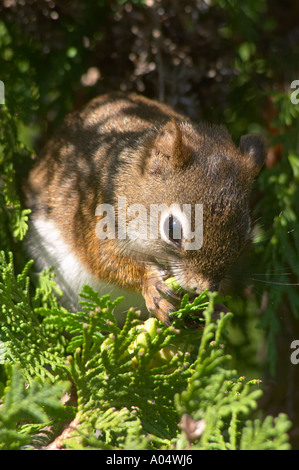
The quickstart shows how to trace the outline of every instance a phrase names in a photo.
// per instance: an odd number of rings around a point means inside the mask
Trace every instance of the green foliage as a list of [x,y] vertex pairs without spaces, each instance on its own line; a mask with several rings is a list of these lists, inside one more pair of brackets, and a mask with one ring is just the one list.
[[16,240],[23,240],[28,227],[27,223],[30,210],[22,208],[19,196],[16,187],[15,169],[14,164],[17,160],[16,156],[19,155],[27,156],[28,154],[18,139],[17,126],[17,119],[10,114],[7,108],[2,105],[0,108],[0,118],[1,122],[0,133],[0,186],[1,190],[0,197],[0,214],[1,220],[7,224],[2,223],[0,229],[0,236],[1,246],[9,248],[12,242],[10,232],[13,236]]
[[[270,362],[274,371],[276,360],[276,346],[275,342],[279,328],[279,318],[272,312],[279,312],[281,304],[287,300],[293,319],[298,319],[299,305],[298,287],[299,269],[298,260],[299,240],[299,221],[298,217],[299,211],[298,167],[299,163],[299,107],[292,104],[289,94],[278,92],[272,94],[275,106],[282,111],[272,124],[279,129],[280,139],[272,138],[273,145],[279,141],[282,146],[284,159],[277,163],[274,168],[262,174],[258,182],[259,187],[263,194],[263,198],[257,206],[257,213],[263,213],[263,224],[260,228],[259,238],[256,249],[257,255],[262,255],[259,270],[256,276],[258,282],[264,282],[266,290],[271,301],[265,310],[261,324],[268,332],[268,347]],[[260,271],[264,273],[260,277]]]
[[25,387],[23,374],[19,366],[15,365],[6,368],[7,382],[1,401],[0,414],[0,450],[10,450],[19,449],[26,445],[32,444],[34,437],[38,430],[50,425],[54,417],[67,419],[67,415],[66,411],[62,404],[61,399],[64,392],[69,388],[69,384],[61,382],[53,385],[46,381],[42,382],[37,379],[31,381],[30,387]]
[[[151,433],[155,439],[169,439],[175,434],[177,414],[171,405],[174,391],[185,385],[187,373],[187,365],[183,363],[184,355],[174,354],[170,360],[163,361],[158,352],[165,350],[178,333],[174,328],[168,329],[162,326],[152,338],[147,330],[140,332],[140,324],[134,311],[129,311],[123,329],[119,328],[112,313],[115,302],[111,302],[108,296],[101,298],[87,286],[83,294],[86,299],[82,304],[83,312],[64,316],[65,328],[74,335],[70,341],[66,351],[74,351],[68,358],[71,377],[76,387],[78,399],[78,412],[86,427],[88,422],[91,429],[97,429],[97,423],[102,423],[102,417],[95,411],[98,407],[102,412],[114,407],[119,410],[113,419],[118,421],[126,416],[129,421],[141,421],[144,432]],[[116,427],[117,432],[107,431],[108,437],[100,427],[104,437],[97,445],[121,446],[117,439],[124,439],[123,424]],[[61,325],[61,312],[50,310],[42,312],[52,325]],[[122,411],[128,409],[135,412],[132,415]]]
[[[1,328],[0,337],[5,346],[5,357],[8,362],[20,364],[26,379],[30,381],[31,376],[37,376],[43,378],[47,377],[54,381],[57,368],[63,373],[64,367],[63,358],[59,355],[63,347],[63,338],[58,337],[59,331],[52,332],[50,328],[46,330],[46,324],[41,324],[39,320],[37,311],[31,305],[37,302],[39,291],[37,291],[36,299],[30,300],[30,290],[29,279],[27,275],[32,262],[27,263],[21,275],[14,276],[13,255],[10,253],[7,260],[4,252],[0,252],[0,314]],[[48,343],[51,336],[52,342]]]
[[275,449],[285,450],[289,449],[287,433],[290,427],[290,424],[286,415],[279,415],[276,419],[270,416],[266,417],[263,422],[259,419],[247,422],[242,434],[240,442],[240,450],[277,450]]
[[[12,258],[7,261],[3,253],[1,259],[1,281],[0,288],[2,308],[0,339],[4,345],[5,360],[15,364],[3,369],[0,415],[0,434],[2,449],[17,449],[27,445],[38,447],[38,435],[44,427],[51,427],[51,438],[59,422],[73,418],[73,424],[64,444],[69,449],[243,449],[256,445],[260,448],[288,448],[287,430],[290,424],[283,414],[275,420],[250,419],[261,392],[255,385],[258,381],[247,382],[230,369],[230,359],[222,345],[223,334],[232,314],[221,314],[219,321],[212,320],[215,294],[201,300],[205,325],[204,329],[193,333],[192,347],[185,334],[174,326],[166,327],[153,318],[141,323],[134,309],[129,311],[124,326],[120,329],[113,314],[114,307],[122,299],[112,302],[108,296],[101,297],[86,285],[82,294],[81,313],[71,313],[60,307],[53,297],[53,278],[48,276],[48,296],[41,305],[39,291],[30,304],[28,271],[30,262],[20,275],[14,276]],[[71,385],[76,399],[71,406],[58,400]],[[183,424],[187,415],[192,423],[203,422],[202,432],[195,434],[190,431],[190,425]]]
[[[176,395],[176,407],[182,416],[187,415],[193,419],[179,443],[184,450],[194,440],[198,440],[198,435],[196,431],[192,431],[195,425],[201,424],[202,429],[198,434],[202,437],[191,448],[198,449],[234,450],[238,449],[247,450],[254,448],[255,443],[263,449],[288,449],[288,438],[286,433],[290,425],[285,415],[280,415],[276,422],[269,417],[263,422],[258,419],[253,422],[246,419],[257,406],[257,402],[263,391],[254,387],[260,381],[254,380],[246,382],[244,377],[238,377],[237,372],[228,368],[226,363],[229,361],[230,357],[224,354],[219,342],[222,338],[222,331],[230,314],[222,315],[217,325],[211,321],[213,303],[210,303],[208,308],[204,313],[206,325],[202,337],[197,359],[194,365],[194,372],[189,381],[187,389],[180,395]],[[276,438],[275,443],[269,438],[272,430]],[[266,428],[266,435],[262,435]]]

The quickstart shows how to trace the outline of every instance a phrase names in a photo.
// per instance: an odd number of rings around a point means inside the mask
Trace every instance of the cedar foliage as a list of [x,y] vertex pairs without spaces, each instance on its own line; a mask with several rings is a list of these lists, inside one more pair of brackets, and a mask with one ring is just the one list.
[[[224,352],[220,342],[230,314],[222,315],[218,321],[212,320],[213,307],[215,294],[210,294],[209,305],[202,310],[205,324],[202,334],[193,332],[191,348],[190,335],[175,328],[162,326],[156,319],[149,319],[142,325],[133,309],[129,311],[124,326],[120,329],[113,315],[113,309],[117,301],[111,302],[108,295],[102,298],[87,285],[83,290],[82,312],[71,314],[58,305],[50,305],[55,299],[37,306],[36,298],[31,301],[28,292],[28,265],[17,279],[14,275],[12,257],[7,261],[2,252],[1,261],[2,282],[0,286],[2,304],[1,311],[1,337],[5,350],[4,380],[1,394],[0,423],[1,445],[3,449],[36,448],[41,444],[40,432],[47,427],[50,438],[54,436],[59,423],[66,423],[72,418],[69,436],[62,443],[68,449],[190,449],[243,449],[252,448],[289,449],[287,430],[290,425],[288,418],[282,414],[275,420],[271,418],[248,420],[262,391],[255,388],[256,380],[247,381],[229,368],[230,357]],[[203,432],[193,433],[191,424],[183,425],[183,416],[195,424],[204,423]],[[76,396],[72,403],[70,393],[64,406],[61,401],[61,396],[69,390],[71,383]],[[41,443],[46,449],[47,441],[45,435]]]

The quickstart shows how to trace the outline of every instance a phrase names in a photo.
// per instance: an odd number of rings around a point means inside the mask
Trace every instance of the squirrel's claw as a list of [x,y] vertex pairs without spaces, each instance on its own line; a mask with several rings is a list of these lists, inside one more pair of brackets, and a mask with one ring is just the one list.
[[175,293],[173,289],[167,285],[164,281],[158,281],[156,284],[156,286],[157,290],[165,297],[170,299],[168,300],[172,300],[179,305],[179,304],[181,300],[179,296]]
[[[144,283],[142,291],[146,304],[146,306],[149,312],[154,314],[157,318],[165,324],[169,326],[171,325],[169,314],[174,312],[178,309],[174,304],[180,300],[179,298],[170,287],[165,284],[162,278],[161,274],[158,270],[154,273],[152,272],[145,277]],[[175,303],[171,303],[172,300]]]

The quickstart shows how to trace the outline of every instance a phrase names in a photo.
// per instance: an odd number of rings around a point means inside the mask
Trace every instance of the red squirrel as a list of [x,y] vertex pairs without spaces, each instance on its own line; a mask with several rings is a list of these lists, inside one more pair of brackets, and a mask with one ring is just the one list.
[[[164,280],[173,275],[183,290],[199,294],[205,289],[218,290],[221,282],[228,270],[237,259],[251,235],[249,207],[250,189],[265,160],[265,151],[262,139],[256,135],[246,135],[241,138],[239,148],[235,146],[227,130],[222,126],[193,123],[164,104],[133,94],[113,93],[94,98],[82,111],[70,114],[59,131],[48,143],[30,174],[25,187],[28,207],[33,209],[27,241],[29,252],[41,269],[55,266],[58,284],[64,292],[66,303],[70,308],[76,308],[79,293],[84,284],[89,284],[101,294],[110,293],[114,295],[129,291],[138,293],[138,300],[128,295],[128,303],[141,307],[140,294],[144,297],[146,310],[166,324],[170,324],[169,314],[176,309],[177,296]],[[153,216],[149,218],[149,211],[153,208]]]

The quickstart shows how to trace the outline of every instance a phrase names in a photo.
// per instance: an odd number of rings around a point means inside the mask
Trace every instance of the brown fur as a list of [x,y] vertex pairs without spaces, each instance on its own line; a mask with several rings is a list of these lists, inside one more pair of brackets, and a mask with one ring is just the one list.
[[[163,292],[167,293],[162,274],[165,268],[171,270],[167,260],[171,258],[183,273],[185,288],[196,289],[197,293],[205,288],[216,289],[227,270],[240,254],[248,236],[249,215],[248,210],[248,196],[251,184],[264,161],[264,148],[257,136],[243,136],[240,149],[236,148],[226,130],[222,126],[195,125],[166,106],[139,96],[117,93],[96,98],[81,112],[70,115],[59,133],[47,145],[42,157],[30,174],[26,188],[27,201],[35,216],[43,216],[53,221],[74,253],[95,278],[133,290],[142,290],[148,309],[156,314],[163,322],[168,322],[168,314],[173,308],[172,303],[164,299]],[[96,207],[103,202],[116,206],[117,196],[126,196],[127,204],[140,203],[147,207],[151,204],[204,204],[204,246],[194,253],[158,240],[135,252],[122,240],[98,240],[95,231],[98,219],[95,215]]]

